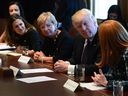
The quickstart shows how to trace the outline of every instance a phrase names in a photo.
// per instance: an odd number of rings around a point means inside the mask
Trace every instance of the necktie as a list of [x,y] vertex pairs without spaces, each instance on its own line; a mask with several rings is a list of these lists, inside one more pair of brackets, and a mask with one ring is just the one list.
[[91,43],[89,39],[88,38],[85,46],[84,46],[81,58],[81,63],[84,64],[85,64],[87,58],[85,57],[89,54],[86,54],[86,52]]

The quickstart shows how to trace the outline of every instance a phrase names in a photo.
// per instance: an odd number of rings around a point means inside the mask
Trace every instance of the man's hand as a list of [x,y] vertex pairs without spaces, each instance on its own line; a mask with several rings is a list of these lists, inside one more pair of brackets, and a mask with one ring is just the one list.
[[69,63],[68,65],[65,61],[61,60],[58,60],[54,65],[54,71],[57,72],[67,72],[68,68]]

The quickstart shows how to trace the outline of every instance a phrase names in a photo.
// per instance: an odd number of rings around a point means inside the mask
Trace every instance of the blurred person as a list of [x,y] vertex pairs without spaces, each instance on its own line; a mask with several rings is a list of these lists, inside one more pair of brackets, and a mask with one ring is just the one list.
[[104,21],[109,20],[115,20],[120,22],[126,29],[127,31],[128,29],[128,27],[122,16],[121,10],[119,5],[114,5],[110,6],[110,8],[108,10],[108,15],[106,20],[102,20]]
[[71,16],[77,11],[83,8],[87,8],[87,4],[86,4],[85,0],[56,0],[55,4],[56,6],[55,16],[58,22],[62,23],[62,25],[67,31],[67,32],[71,31],[71,33],[73,33],[71,29],[72,27]]

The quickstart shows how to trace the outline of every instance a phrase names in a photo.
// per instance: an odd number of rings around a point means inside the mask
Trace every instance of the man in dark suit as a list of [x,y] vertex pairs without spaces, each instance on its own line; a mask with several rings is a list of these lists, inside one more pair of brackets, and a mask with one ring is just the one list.
[[88,9],[82,9],[78,11],[72,16],[72,23],[74,27],[80,33],[75,39],[74,47],[73,52],[72,58],[69,59],[69,61],[58,60],[54,65],[55,72],[68,72],[68,74],[74,74],[75,65],[78,64],[80,64],[84,66],[85,68],[85,74],[88,75],[92,75],[94,71],[97,71],[98,67],[96,65],[100,58],[100,48],[98,38],[98,31],[97,33],[98,25],[96,19]]

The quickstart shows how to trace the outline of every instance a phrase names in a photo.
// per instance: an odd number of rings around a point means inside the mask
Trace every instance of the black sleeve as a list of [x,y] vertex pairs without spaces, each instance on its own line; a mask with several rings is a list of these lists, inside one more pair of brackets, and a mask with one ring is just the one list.
[[35,51],[40,51],[41,49],[41,42],[40,37],[37,31],[33,29],[29,29],[28,32],[29,37],[28,35],[29,39],[28,37],[29,41],[30,49],[34,50]]
[[[71,58],[72,52],[73,43],[73,39],[68,35],[70,34],[62,33],[64,35],[61,35],[59,41],[58,39],[58,43],[56,51],[54,56],[53,57],[54,62],[58,60],[69,60],[67,59]],[[63,31],[61,32],[66,32],[64,31]]]
[[71,64],[75,65],[76,64],[80,64],[81,62],[81,56],[84,44],[85,39],[79,34],[74,38],[73,47],[72,57],[68,60]]

